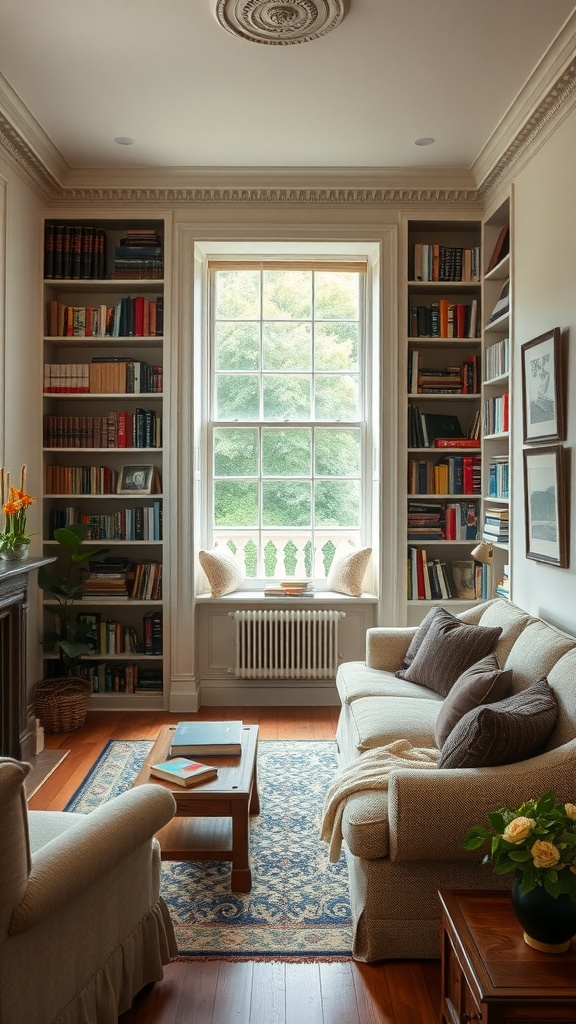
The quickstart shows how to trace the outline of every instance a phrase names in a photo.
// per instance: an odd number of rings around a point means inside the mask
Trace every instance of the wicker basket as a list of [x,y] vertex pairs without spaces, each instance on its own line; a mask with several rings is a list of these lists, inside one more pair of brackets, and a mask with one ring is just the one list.
[[35,714],[45,731],[56,733],[72,731],[84,725],[92,691],[92,685],[86,678],[70,676],[45,679],[35,685],[32,696],[32,704]]

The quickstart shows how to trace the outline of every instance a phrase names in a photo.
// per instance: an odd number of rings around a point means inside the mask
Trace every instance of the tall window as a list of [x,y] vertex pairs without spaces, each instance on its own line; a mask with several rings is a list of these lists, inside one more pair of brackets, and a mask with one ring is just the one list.
[[326,577],[339,542],[363,543],[367,540],[366,455],[367,449],[365,291],[365,264],[242,264],[210,265],[211,389],[208,433],[212,543],[229,546],[244,562],[248,578]]

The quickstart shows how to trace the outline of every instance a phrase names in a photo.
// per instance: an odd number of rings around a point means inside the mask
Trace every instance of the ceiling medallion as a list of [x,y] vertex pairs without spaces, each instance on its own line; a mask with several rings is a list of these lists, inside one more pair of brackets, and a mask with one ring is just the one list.
[[216,0],[216,16],[221,26],[233,34],[249,41],[272,45],[285,45],[310,41],[326,34],[339,25],[345,17],[349,0]]

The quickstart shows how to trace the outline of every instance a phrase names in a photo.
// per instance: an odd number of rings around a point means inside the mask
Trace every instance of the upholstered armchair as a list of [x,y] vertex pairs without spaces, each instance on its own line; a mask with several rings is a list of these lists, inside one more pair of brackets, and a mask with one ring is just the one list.
[[163,966],[176,951],[173,927],[160,892],[160,854],[154,834],[170,820],[176,807],[172,795],[161,787],[146,785],[130,790],[88,815],[61,812],[27,811],[24,783],[31,766],[6,758],[0,758],[0,812],[3,826],[0,841],[0,1024],[117,1024],[117,1017],[129,1008],[140,988],[163,977]]

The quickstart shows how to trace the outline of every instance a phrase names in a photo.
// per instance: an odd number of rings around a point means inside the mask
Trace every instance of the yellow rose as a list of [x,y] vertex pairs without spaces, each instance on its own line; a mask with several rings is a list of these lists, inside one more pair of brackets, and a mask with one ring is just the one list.
[[565,806],[565,810],[568,817],[576,822],[576,805],[572,803],[567,803],[563,806]]
[[507,842],[515,844],[519,844],[528,838],[532,829],[536,824],[535,820],[522,816],[512,820],[506,827],[502,837]]
[[537,840],[533,845],[530,852],[532,854],[534,866],[538,868],[551,868],[558,864],[560,857],[560,851],[550,842]]

